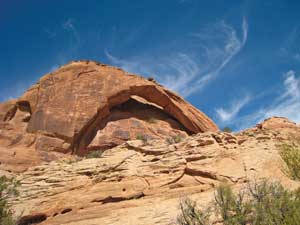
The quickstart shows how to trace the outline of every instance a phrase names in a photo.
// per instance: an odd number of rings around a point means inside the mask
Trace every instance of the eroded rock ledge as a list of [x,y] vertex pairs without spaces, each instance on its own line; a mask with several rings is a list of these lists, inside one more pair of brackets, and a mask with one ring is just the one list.
[[[286,122],[282,123],[281,119],[274,118],[266,121],[257,127],[235,134],[220,132],[211,132],[201,133],[184,138],[181,142],[171,144],[164,140],[151,140],[146,142],[141,140],[132,140],[113,148],[105,150],[101,157],[92,159],[78,158],[60,160],[42,164],[32,168],[16,177],[21,181],[20,196],[11,200],[17,213],[22,211],[25,219],[44,219],[41,224],[57,225],[66,224],[70,225],[115,224],[173,224],[178,212],[178,204],[181,197],[188,195],[197,200],[200,205],[204,205],[212,200],[214,187],[225,182],[236,188],[241,188],[247,181],[263,178],[280,181],[283,185],[289,188],[295,188],[300,186],[298,182],[290,180],[282,171],[282,161],[279,154],[279,144],[287,140],[290,134],[300,132],[300,127]],[[270,128],[273,124],[277,124],[276,129]]]

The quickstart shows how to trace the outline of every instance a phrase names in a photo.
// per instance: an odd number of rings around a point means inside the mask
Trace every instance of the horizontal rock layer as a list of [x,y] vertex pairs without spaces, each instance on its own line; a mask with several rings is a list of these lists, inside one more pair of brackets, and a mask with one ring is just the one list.
[[163,140],[151,140],[147,141],[137,140],[129,141],[119,146],[104,151],[100,158],[77,158],[60,160],[42,164],[32,168],[16,177],[21,181],[20,196],[12,200],[15,212],[23,212],[24,219],[43,218],[42,225],[72,225],[113,224],[118,225],[133,224],[142,225],[159,224],[163,225],[174,224],[178,211],[179,202],[182,197],[189,196],[199,202],[200,206],[206,206],[213,198],[214,188],[222,183],[227,183],[238,189],[245,187],[245,183],[262,178],[279,181],[287,188],[296,188],[300,186],[299,182],[290,180],[282,170],[284,164],[279,154],[279,147],[282,142],[286,142],[291,135],[300,133],[300,128],[294,124],[293,126],[283,126],[282,121],[275,118],[271,124],[277,124],[276,129],[268,127],[270,120],[263,123],[259,127],[249,129],[234,135],[229,133],[217,132],[202,133],[185,138],[178,143],[173,143]]

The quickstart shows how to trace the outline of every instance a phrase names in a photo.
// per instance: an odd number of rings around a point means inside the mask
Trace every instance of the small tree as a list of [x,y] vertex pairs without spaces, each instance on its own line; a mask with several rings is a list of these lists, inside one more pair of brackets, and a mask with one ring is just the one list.
[[8,198],[12,196],[16,196],[18,193],[16,189],[19,184],[14,178],[8,178],[5,176],[1,176],[0,179],[0,224],[3,225],[10,225],[15,224],[15,222],[12,217],[12,211],[8,202]]
[[222,130],[223,132],[232,133],[232,129],[228,127],[224,127]]
[[94,150],[96,151],[91,151],[87,153],[85,157],[88,158],[101,158],[104,151],[100,150]]
[[208,209],[205,211],[204,211],[197,209],[197,205],[196,202],[188,198],[186,198],[180,202],[180,206],[181,214],[177,217],[178,224],[183,225],[204,225],[208,224],[210,215],[210,209]]
[[289,144],[283,144],[281,147],[280,151],[280,155],[284,162],[285,162],[284,171],[285,173],[293,179],[296,180],[300,180],[300,143],[297,141],[293,141]]
[[153,117],[148,117],[150,118],[147,118],[146,122],[153,124],[157,123],[157,119]]
[[179,135],[175,135],[171,137],[168,137],[166,140],[168,144],[172,144],[179,143],[183,140],[183,137]]
[[136,139],[139,140],[143,141],[143,143],[147,143],[148,139],[146,135],[141,134],[137,134]]
[[248,220],[249,220],[248,215],[251,211],[250,206],[246,201],[245,203],[245,193],[241,191],[238,195],[235,195],[232,190],[230,186],[226,185],[222,185],[217,188],[215,195],[215,197],[216,213],[219,214],[223,221],[225,225],[232,225],[237,224],[246,225]]

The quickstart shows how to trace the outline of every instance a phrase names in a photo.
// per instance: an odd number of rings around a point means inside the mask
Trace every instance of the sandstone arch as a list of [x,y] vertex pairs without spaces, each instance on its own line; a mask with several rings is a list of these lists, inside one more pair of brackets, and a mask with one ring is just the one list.
[[47,140],[53,139],[55,143],[60,143],[58,149],[67,147],[72,151],[77,150],[85,146],[85,140],[87,133],[91,130],[104,118],[110,113],[110,109],[129,100],[133,96],[138,96],[161,107],[164,111],[178,120],[190,133],[194,133],[218,130],[217,126],[203,113],[185,101],[180,97],[161,86],[154,81],[147,80],[137,75],[129,74],[122,70],[114,67],[108,66],[94,62],[80,61],[70,63],[60,68],[52,74],[48,74],[41,78],[39,82],[27,91],[18,101],[21,102],[27,102],[32,112],[27,131],[31,133],[38,133],[43,136],[48,136]]
[[[163,108],[163,107],[156,104],[152,104],[153,102],[148,101],[152,98],[147,98],[147,101],[143,96],[143,98],[136,92],[129,92],[132,94],[128,95],[126,94],[127,98],[121,98],[118,96],[125,96],[124,93],[119,93],[119,95],[113,96],[108,101],[107,105],[104,106],[104,108],[99,109],[98,112],[91,120],[74,138],[73,144],[71,148],[75,151],[81,150],[87,147],[95,136],[97,131],[100,129],[104,129],[107,123],[103,124],[103,121],[113,113],[113,109],[123,104],[127,104],[131,101],[135,101],[141,105],[148,105],[148,107],[151,107],[158,112],[168,115],[169,119],[173,120],[174,122],[178,122],[178,125],[181,125],[181,127],[177,126],[177,127],[173,129],[181,130],[185,133],[191,134],[192,132],[182,125],[182,123],[175,118],[171,113]],[[135,99],[139,98],[138,99],[144,101],[147,104],[143,104]],[[138,118],[143,121],[148,116],[146,114],[144,118]],[[156,126],[153,123],[152,126]],[[172,124],[169,125],[172,127]],[[138,109],[135,110],[138,111]]]
[[85,142],[85,141],[92,131],[105,117],[109,115],[111,108],[117,105],[119,105],[129,100],[133,96],[138,96],[143,98],[152,103],[154,103],[159,106],[167,113],[178,120],[190,133],[194,133],[205,132],[210,128],[199,122],[190,120],[195,114],[202,114],[203,118],[207,117],[206,116],[194,108],[190,108],[185,114],[182,109],[186,107],[187,103],[177,96],[170,92],[165,90],[161,86],[153,85],[143,85],[131,87],[127,90],[123,90],[108,98],[106,104],[105,104],[97,110],[97,112],[92,118],[75,136],[71,147],[73,151],[78,151],[85,147],[89,143]]

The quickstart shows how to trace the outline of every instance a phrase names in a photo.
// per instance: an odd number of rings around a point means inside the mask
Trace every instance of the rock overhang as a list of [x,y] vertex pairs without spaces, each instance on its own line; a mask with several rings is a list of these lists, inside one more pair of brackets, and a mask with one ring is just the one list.
[[34,85],[23,94],[16,102],[17,108],[30,113],[30,118],[28,122],[27,132],[32,133],[39,134],[38,137],[42,136],[46,136],[51,139],[61,139],[59,148],[66,147],[73,151],[87,146],[79,145],[86,136],[86,132],[94,127],[110,114],[110,110],[116,106],[125,103],[134,96],[142,99],[159,107],[165,112],[177,120],[190,133],[194,133],[210,131],[217,131],[218,129],[214,122],[203,113],[194,107],[176,94],[168,90],[151,79],[146,79],[140,76],[128,73],[118,68],[91,61],[74,61],[53,72],[44,76]]

